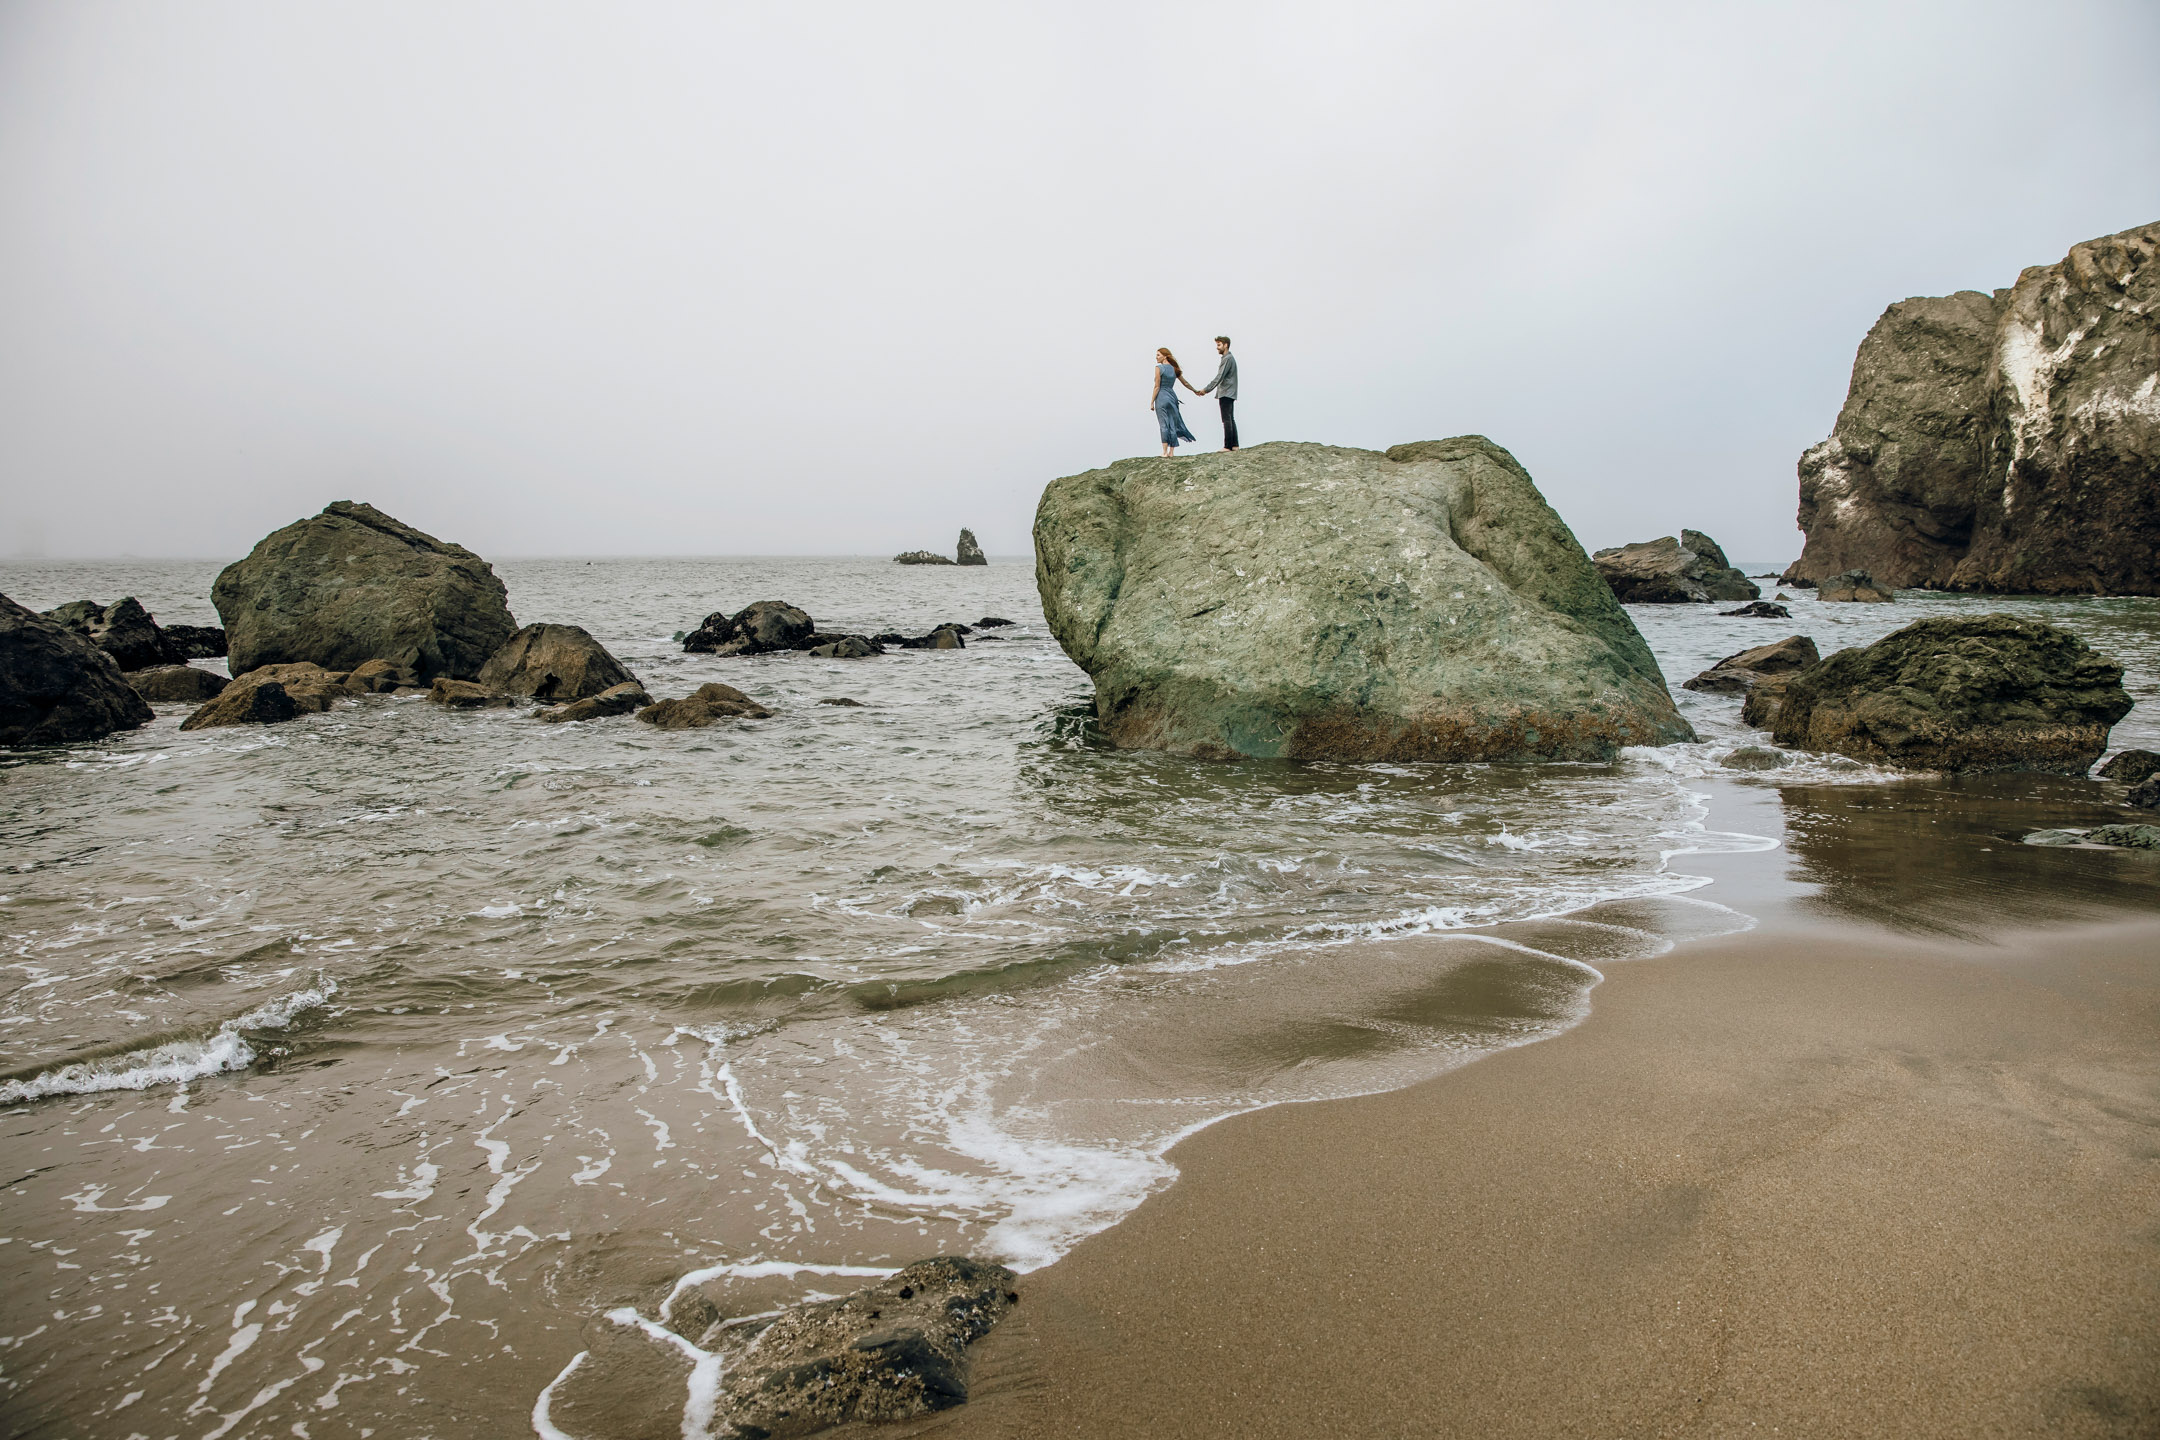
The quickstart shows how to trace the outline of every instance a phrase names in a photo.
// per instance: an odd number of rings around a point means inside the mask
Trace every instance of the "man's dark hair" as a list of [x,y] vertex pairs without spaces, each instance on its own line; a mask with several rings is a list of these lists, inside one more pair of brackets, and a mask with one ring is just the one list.
[[1230,336],[1222,335],[1217,335],[1216,341],[1226,346],[1231,344]]

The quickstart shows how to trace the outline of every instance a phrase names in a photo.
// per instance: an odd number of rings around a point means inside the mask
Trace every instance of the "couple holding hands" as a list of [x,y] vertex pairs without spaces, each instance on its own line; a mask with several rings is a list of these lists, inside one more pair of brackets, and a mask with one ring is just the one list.
[[1184,377],[1174,354],[1165,346],[1155,352],[1154,383],[1150,405],[1157,417],[1163,457],[1170,458],[1179,442],[1196,440],[1185,424],[1174,386],[1181,384],[1197,396],[1215,393],[1218,399],[1223,431],[1223,450],[1232,452],[1240,447],[1233,410],[1237,396],[1237,367],[1227,335],[1214,339],[1220,362],[1216,375],[1205,387],[1195,388]]

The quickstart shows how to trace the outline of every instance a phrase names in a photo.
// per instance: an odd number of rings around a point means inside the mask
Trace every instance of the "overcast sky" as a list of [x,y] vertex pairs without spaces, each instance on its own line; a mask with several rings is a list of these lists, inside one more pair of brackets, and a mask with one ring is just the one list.
[[[1734,3],[869,4],[0,1],[0,554],[239,556],[267,531],[340,498],[362,499],[485,554],[890,553],[976,530],[992,554],[1020,555],[1045,481],[1156,447],[1146,389],[1156,344],[1206,374],[1217,331],[1236,337],[1244,437],[1371,446],[1478,431],[1513,449],[1588,547],[1700,527],[1752,560],[1797,554],[1795,458],[1831,426],[1864,330],[1896,298],[2002,286],[2080,240],[2160,219],[2160,5],[2151,0]],[[1212,402],[1187,408],[1205,449],[1218,440]]]

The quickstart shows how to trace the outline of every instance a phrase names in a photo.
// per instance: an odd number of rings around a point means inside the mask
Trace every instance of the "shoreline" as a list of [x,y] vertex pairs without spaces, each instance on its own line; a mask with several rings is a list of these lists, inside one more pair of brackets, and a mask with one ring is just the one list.
[[[976,1348],[971,1402],[897,1432],[945,1437],[1676,1434],[2145,1435],[2160,1425],[2160,913],[2052,907],[2050,893],[1997,895],[1994,924],[1978,909],[1931,935],[1897,934],[1868,915],[1833,916],[1782,868],[1743,855],[1710,857],[1718,899],[1757,916],[1758,929],[1607,966],[1581,1023],[1395,1092],[1252,1111],[1209,1126],[1170,1152],[1181,1176],[1121,1221],[1025,1279],[1023,1305]],[[1722,787],[1713,822],[1747,830],[1731,802],[1779,807],[1775,792]],[[1993,885],[1992,858],[1963,881]],[[1943,897],[1973,903],[1952,876]]]

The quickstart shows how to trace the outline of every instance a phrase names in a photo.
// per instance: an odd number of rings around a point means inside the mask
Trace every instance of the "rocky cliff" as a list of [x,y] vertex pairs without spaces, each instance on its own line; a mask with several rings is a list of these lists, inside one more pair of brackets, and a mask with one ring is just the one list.
[[1135,459],[1053,482],[1042,496],[1035,527],[1038,584],[1052,633],[1095,682],[1097,716],[1114,744],[1216,758],[1511,760],[1610,758],[1620,747],[1691,739],[1637,630],[1574,537],[1507,451],[1478,436],[1371,451],[1279,442],[1189,459]]
[[1809,584],[1851,569],[1864,569],[1888,586],[2013,593],[2160,593],[2160,222],[2077,245],[2060,264],[2027,268],[2010,289],[1907,300],[1890,306],[1859,347],[1848,396],[1831,436],[1801,458],[1799,523],[1808,541],[1785,580]]

